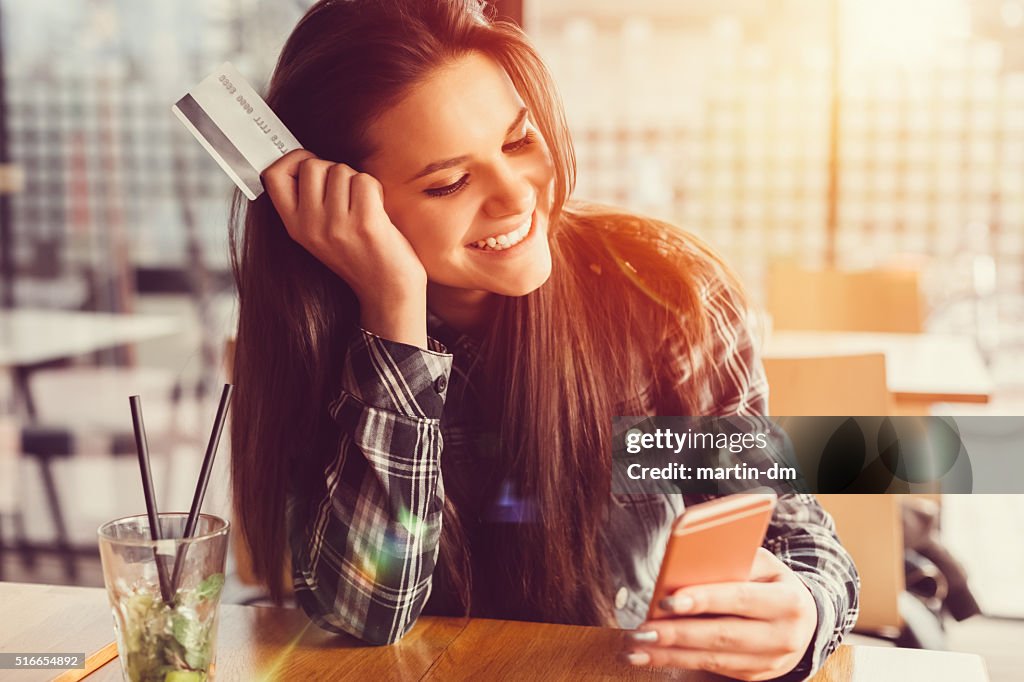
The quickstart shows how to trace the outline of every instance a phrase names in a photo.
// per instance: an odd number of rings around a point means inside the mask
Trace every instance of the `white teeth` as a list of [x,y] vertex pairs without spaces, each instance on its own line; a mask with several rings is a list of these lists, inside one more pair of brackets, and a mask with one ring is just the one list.
[[500,251],[511,247],[517,244],[525,238],[529,233],[530,227],[532,223],[532,215],[517,229],[508,233],[473,242],[472,246],[485,250],[491,250]]

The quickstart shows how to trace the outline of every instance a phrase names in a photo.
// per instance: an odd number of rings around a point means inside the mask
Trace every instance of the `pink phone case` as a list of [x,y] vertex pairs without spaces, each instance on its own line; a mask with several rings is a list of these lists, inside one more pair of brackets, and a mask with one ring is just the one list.
[[648,613],[648,619],[664,618],[673,615],[659,608],[659,603],[677,589],[691,585],[724,582],[744,581],[748,578],[757,549],[761,545],[777,499],[773,492],[730,495],[687,508],[674,524],[668,543]]

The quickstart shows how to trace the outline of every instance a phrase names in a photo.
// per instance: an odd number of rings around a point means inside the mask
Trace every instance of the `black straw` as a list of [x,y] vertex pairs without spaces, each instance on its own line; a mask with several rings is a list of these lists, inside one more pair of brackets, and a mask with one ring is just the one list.
[[[157,505],[153,485],[148,452],[148,446],[142,414],[140,396],[135,395],[130,397],[130,403],[136,444],[145,500],[149,522],[151,539],[155,542],[161,540],[161,535]],[[173,594],[170,589],[170,585],[165,566],[154,547],[154,558],[157,568],[161,594],[165,603],[169,605],[173,602]]]
[[[184,533],[184,538],[192,538],[195,532],[213,464],[233,392],[233,386],[225,383],[221,396],[215,420],[208,444],[195,490]],[[177,549],[171,584],[175,592],[178,587],[185,554],[187,550],[187,545],[181,544]]]

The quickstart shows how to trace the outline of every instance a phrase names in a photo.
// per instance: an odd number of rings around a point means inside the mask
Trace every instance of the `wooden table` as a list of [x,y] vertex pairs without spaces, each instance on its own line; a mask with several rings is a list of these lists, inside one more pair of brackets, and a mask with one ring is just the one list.
[[886,359],[887,384],[896,401],[904,407],[918,407],[937,402],[989,403],[994,388],[992,379],[973,340],[968,337],[951,335],[860,332],[773,331],[768,337],[764,350],[765,358],[791,358],[884,352]]
[[[300,610],[222,605],[216,676],[218,680],[481,680],[674,679],[689,682],[710,682],[724,678],[697,672],[659,669],[635,669],[615,659],[622,648],[622,632],[614,629],[490,620],[423,617],[404,639],[394,646],[368,647],[351,638],[327,633],[311,625]],[[0,598],[6,617],[0,623],[0,651],[45,653],[74,652],[97,648],[113,639],[113,623],[105,593],[102,589],[0,583]],[[987,682],[983,660],[977,655],[877,647],[843,646],[830,658],[814,680],[818,682]],[[121,681],[120,663],[115,659],[85,679],[89,682]],[[3,679],[14,682],[51,679],[55,671],[3,672]]]

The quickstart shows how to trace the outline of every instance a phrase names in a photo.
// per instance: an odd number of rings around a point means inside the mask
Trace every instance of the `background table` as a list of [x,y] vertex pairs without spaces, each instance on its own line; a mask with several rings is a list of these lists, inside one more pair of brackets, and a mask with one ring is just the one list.
[[[635,669],[616,660],[622,648],[622,632],[612,629],[492,620],[424,617],[402,641],[393,646],[369,647],[351,638],[327,633],[310,624],[302,612],[291,609],[222,605],[218,645],[217,680],[240,680],[513,679],[575,680],[595,678],[635,680],[674,679],[689,682],[710,682],[724,678],[697,672],[659,669]],[[0,651],[45,653],[76,652],[98,648],[113,639],[113,623],[105,592],[100,589],[0,583],[0,600],[8,617],[0,621]],[[987,682],[984,663],[977,655],[874,647],[840,647],[814,679],[818,682]],[[121,681],[120,662],[116,659],[86,678],[87,682]],[[55,671],[4,671],[3,679],[15,682],[51,679]]]
[[35,365],[80,355],[115,346],[172,334],[178,331],[179,324],[174,318],[163,316],[142,316],[74,311],[23,309],[0,310],[0,366],[18,367]]
[[765,358],[785,358],[881,352],[886,356],[887,384],[895,399],[905,404],[923,404],[941,402],[988,403],[994,388],[992,378],[972,338],[953,335],[853,332],[776,331],[769,335],[764,350]]

